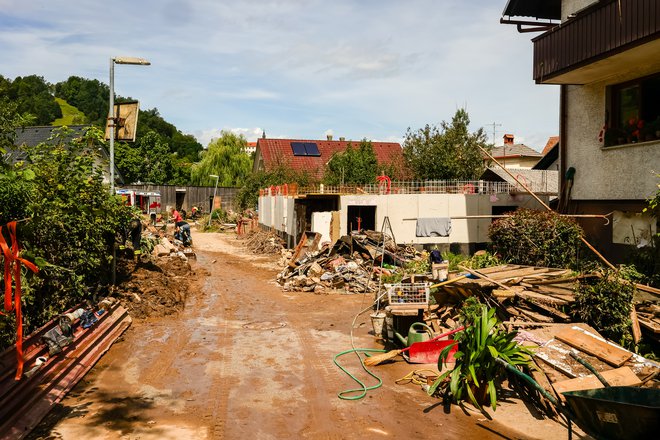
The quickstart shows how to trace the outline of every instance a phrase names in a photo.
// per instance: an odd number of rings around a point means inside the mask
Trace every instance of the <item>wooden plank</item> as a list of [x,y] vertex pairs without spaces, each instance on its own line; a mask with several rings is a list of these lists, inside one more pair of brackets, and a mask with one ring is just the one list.
[[574,295],[574,288],[569,288],[571,289],[559,287],[547,285],[540,285],[542,286],[532,284],[534,290],[543,293],[548,293],[560,295],[565,296],[567,295],[572,296]]
[[305,233],[303,233],[300,241],[297,245],[294,250],[294,253],[288,264],[290,268],[296,268],[296,262],[299,257],[303,247],[304,247],[307,240],[307,237]]
[[635,306],[631,307],[631,313],[630,318],[631,316],[632,327],[633,339],[635,344],[638,344],[641,339],[641,330],[636,311],[634,307]]
[[586,353],[596,357],[614,366],[619,367],[631,357],[632,353],[614,345],[596,338],[584,332],[571,328],[563,330],[555,335],[555,338],[568,344]]
[[516,310],[523,315],[537,322],[543,322],[550,323],[548,322],[553,322],[555,321],[551,318],[546,316],[529,310],[523,309],[519,307],[516,307]]
[[569,303],[569,301],[551,296],[543,294],[528,290],[520,291],[516,292],[516,295],[524,299],[529,299],[536,300],[547,303],[557,305],[565,305]]
[[564,313],[557,309],[549,305],[545,304],[540,301],[529,297],[525,297],[523,293],[522,295],[518,293],[515,295],[522,299],[529,304],[536,308],[544,311],[557,318],[566,322],[570,322],[570,317]]
[[488,274],[490,278],[498,280],[509,278],[514,278],[540,274],[546,274],[551,270],[547,268],[526,267],[526,268],[503,271]]
[[578,280],[578,277],[572,276],[570,277],[565,277],[553,279],[543,280],[534,280],[528,282],[531,284],[536,285],[559,284],[564,284],[573,283]]
[[488,274],[500,272],[504,271],[517,269],[523,267],[523,266],[514,265],[510,265],[506,264],[508,265],[493,266],[486,268],[481,269],[480,271],[485,274]]
[[[588,375],[582,377],[556,382],[553,385],[554,390],[559,394],[569,391],[574,391],[592,389],[603,388],[604,386],[595,375]],[[635,374],[630,367],[625,366],[616,369],[600,372],[604,379],[612,386],[634,386],[639,384],[640,380]]]

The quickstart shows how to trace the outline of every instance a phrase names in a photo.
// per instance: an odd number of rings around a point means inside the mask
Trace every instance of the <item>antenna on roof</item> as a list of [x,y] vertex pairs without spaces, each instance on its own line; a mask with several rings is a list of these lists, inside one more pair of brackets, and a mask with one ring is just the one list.
[[496,134],[496,127],[498,127],[502,126],[501,122],[500,124],[494,122],[491,124],[485,124],[485,125],[494,127],[493,128],[493,139],[492,143],[494,147],[495,144]]

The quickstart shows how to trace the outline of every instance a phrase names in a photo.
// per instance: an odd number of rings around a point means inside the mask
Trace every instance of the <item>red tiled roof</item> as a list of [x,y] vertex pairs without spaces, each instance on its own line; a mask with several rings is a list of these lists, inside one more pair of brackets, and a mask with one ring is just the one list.
[[[295,170],[306,170],[320,178],[322,177],[325,166],[334,153],[345,151],[349,143],[355,148],[360,145],[360,141],[338,141],[289,139],[259,138],[257,142],[257,156],[262,156],[264,169],[268,170],[280,164],[285,164]],[[402,147],[399,143],[391,142],[371,142],[377,159],[379,163],[392,163],[403,159]],[[312,142],[317,144],[321,156],[294,156],[290,142]],[[259,161],[259,157],[255,157],[255,161]]]
[[559,142],[559,136],[550,136],[542,152],[542,155],[546,155],[552,148],[555,144]]

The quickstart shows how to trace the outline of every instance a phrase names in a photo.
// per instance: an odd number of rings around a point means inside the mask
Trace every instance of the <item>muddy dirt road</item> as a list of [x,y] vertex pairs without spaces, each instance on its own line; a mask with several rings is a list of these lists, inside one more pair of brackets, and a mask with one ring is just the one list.
[[[94,439],[336,439],[403,438],[483,439],[524,438],[483,417],[482,413],[463,411],[455,406],[448,415],[437,399],[428,398],[416,385],[397,385],[393,382],[413,369],[403,362],[375,368],[374,372],[383,378],[384,385],[359,401],[344,401],[337,398],[337,392],[356,386],[332,364],[333,355],[350,347],[350,324],[356,312],[368,306],[368,299],[358,295],[316,295],[309,293],[283,293],[273,281],[276,272],[268,257],[247,256],[230,237],[199,233],[195,235],[197,284],[189,294],[185,309],[179,315],[136,322],[36,431],[32,438]],[[375,347],[367,314],[358,319],[355,340],[358,347]],[[343,362],[357,374],[361,371],[354,356],[345,356]]]

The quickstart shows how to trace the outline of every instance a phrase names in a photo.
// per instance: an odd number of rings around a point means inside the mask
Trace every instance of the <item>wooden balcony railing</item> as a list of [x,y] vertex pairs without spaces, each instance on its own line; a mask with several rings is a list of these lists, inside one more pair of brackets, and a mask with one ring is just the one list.
[[534,61],[533,76],[537,83],[549,82],[553,78],[599,60],[629,49],[660,37],[660,0],[614,0],[609,2],[598,3],[580,13],[576,17],[567,19],[560,25],[534,39]]

